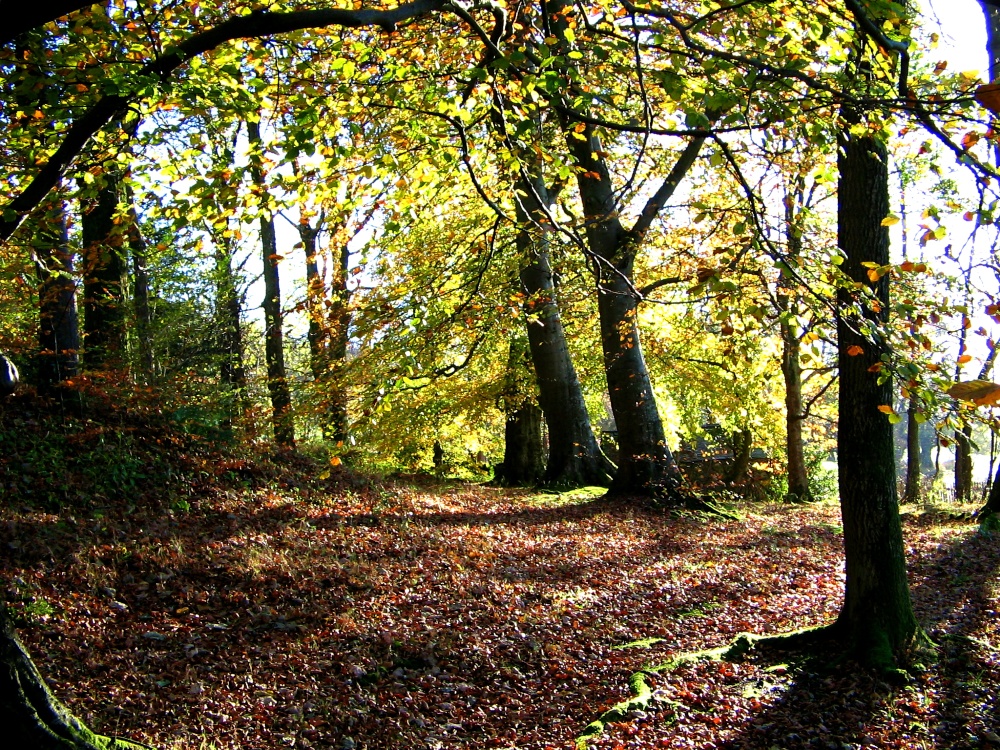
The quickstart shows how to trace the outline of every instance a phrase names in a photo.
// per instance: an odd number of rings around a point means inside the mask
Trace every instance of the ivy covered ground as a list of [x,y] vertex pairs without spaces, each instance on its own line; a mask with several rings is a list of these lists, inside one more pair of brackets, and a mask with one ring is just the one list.
[[[742,632],[772,634],[834,619],[842,593],[841,533],[835,505],[740,505],[736,521],[696,515],[672,515],[602,500],[595,491],[555,494],[503,490],[416,477],[375,482],[337,470],[331,475],[309,459],[289,457],[256,463],[214,452],[202,441],[147,424],[78,422],[54,431],[29,414],[8,415],[2,424],[0,572],[26,645],[59,696],[98,731],[140,740],[160,748],[568,748],[605,711],[629,697],[632,675],[688,652],[724,646]],[[828,658],[803,661],[757,648],[737,663],[702,661],[647,675],[649,704],[627,712],[589,742],[596,748],[1000,747],[998,583],[1000,539],[981,535],[969,521],[923,507],[904,515],[912,588],[919,619],[938,648],[906,683],[891,684]]]

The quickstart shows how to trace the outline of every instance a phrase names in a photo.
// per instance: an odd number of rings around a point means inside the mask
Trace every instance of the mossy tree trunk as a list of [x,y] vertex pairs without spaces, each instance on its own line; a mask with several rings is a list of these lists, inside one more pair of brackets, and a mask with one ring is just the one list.
[[869,280],[867,262],[879,267],[889,264],[889,236],[881,221],[889,214],[887,148],[876,136],[849,131],[861,118],[846,112],[847,126],[840,136],[838,219],[839,243],[845,258],[842,268],[852,284],[839,290],[837,323],[840,382],[838,441],[840,494],[843,520],[846,564],[845,600],[837,624],[849,647],[864,662],[877,667],[893,667],[910,644],[917,631],[906,575],[903,541],[897,501],[893,428],[884,409],[892,404],[892,381],[882,370],[881,356],[888,351],[883,332],[889,309],[889,274],[882,275],[875,284]]
[[5,605],[0,601],[0,709],[0,725],[3,729],[3,746],[23,750],[120,750],[143,747],[139,744],[100,736],[91,731],[68,710],[51,692],[15,633]]

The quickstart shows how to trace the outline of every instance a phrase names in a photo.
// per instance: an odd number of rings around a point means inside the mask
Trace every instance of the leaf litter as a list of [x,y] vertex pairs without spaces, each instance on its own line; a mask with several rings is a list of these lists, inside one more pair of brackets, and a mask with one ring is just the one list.
[[[131,499],[48,511],[16,501],[2,510],[3,574],[22,638],[57,694],[97,730],[167,748],[569,748],[590,721],[629,696],[632,675],[681,653],[724,646],[741,632],[771,634],[833,621],[843,594],[842,545],[837,507],[743,505],[739,521],[669,515],[599,498],[549,496],[463,484],[315,482],[305,461],[294,470],[241,482],[207,481],[182,509]],[[913,515],[904,523],[915,607],[939,654],[902,687],[841,664],[801,662],[758,649],[739,662],[696,662],[646,676],[652,698],[588,743],[595,748],[985,747],[998,739],[997,541],[960,520]]]

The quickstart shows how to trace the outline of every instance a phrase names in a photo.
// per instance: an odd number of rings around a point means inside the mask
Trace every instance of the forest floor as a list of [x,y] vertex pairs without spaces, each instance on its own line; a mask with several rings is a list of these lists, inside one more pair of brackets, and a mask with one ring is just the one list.
[[[600,499],[593,490],[558,495],[422,480],[372,482],[295,458],[260,465],[215,453],[202,442],[123,422],[112,427],[84,420],[53,433],[39,417],[7,414],[0,422],[0,570],[22,639],[58,696],[99,732],[141,740],[163,750],[306,748],[567,748],[601,712],[628,697],[630,676],[682,653],[724,646],[741,632],[772,634],[832,621],[842,597],[842,537],[836,505],[738,505],[739,521],[646,510]],[[938,651],[906,684],[893,684],[833,660],[798,660],[757,648],[737,663],[702,661],[648,676],[654,698],[589,743],[592,748],[978,748],[1000,743],[1000,578],[1000,538],[983,536],[971,522],[922,507],[903,516],[915,610]]]

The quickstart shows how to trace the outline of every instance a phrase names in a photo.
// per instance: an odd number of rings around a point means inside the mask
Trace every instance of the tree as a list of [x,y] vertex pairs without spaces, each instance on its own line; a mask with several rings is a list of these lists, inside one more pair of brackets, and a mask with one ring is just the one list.
[[33,244],[38,281],[38,300],[39,354],[37,386],[41,394],[66,396],[59,384],[76,376],[78,369],[79,334],[77,305],[72,252],[69,247],[64,206],[60,198],[48,204],[48,210],[39,210]]
[[615,469],[601,450],[595,438],[577,374],[572,361],[560,315],[548,246],[550,229],[549,190],[540,176],[533,180],[521,179],[515,198],[519,228],[517,238],[518,250],[523,260],[519,276],[526,298],[524,307],[529,345],[539,390],[539,403],[549,428],[549,455],[543,480],[545,484],[558,486],[607,485]]
[[903,541],[898,510],[893,433],[886,411],[891,412],[893,380],[883,369],[883,356],[890,352],[885,328],[889,312],[889,274],[869,276],[871,267],[883,268],[889,264],[889,235],[883,220],[890,214],[888,192],[888,154],[883,135],[874,125],[878,114],[847,106],[842,111],[844,125],[839,141],[838,234],[846,283],[838,292],[837,338],[840,387],[838,433],[839,486],[844,529],[846,568],[845,598],[837,623],[848,647],[869,664],[885,668],[895,665],[911,644],[917,630],[906,575]]
[[247,120],[249,142],[253,151],[250,156],[250,169],[254,185],[258,192],[263,208],[259,219],[264,281],[265,353],[267,368],[267,384],[271,401],[273,430],[276,443],[282,448],[293,449],[295,444],[294,418],[291,406],[291,397],[284,360],[284,339],[279,272],[278,266],[282,258],[278,253],[273,214],[270,209],[262,161],[264,157],[259,120]]
[[122,249],[124,237],[118,222],[120,179],[119,175],[106,173],[93,198],[87,201],[81,211],[81,274],[83,278],[83,323],[84,365],[87,370],[99,370],[106,366],[119,363],[124,351],[126,310],[124,297],[125,259]]
[[545,468],[542,445],[542,411],[537,403],[531,359],[525,337],[516,331],[510,338],[509,356],[504,386],[500,399],[505,417],[503,461],[495,467],[494,484],[501,486],[533,486],[543,479]]

